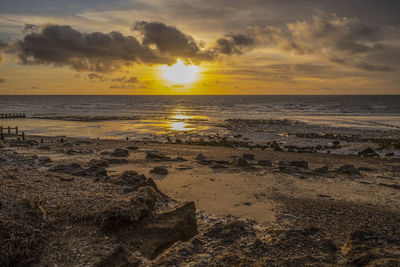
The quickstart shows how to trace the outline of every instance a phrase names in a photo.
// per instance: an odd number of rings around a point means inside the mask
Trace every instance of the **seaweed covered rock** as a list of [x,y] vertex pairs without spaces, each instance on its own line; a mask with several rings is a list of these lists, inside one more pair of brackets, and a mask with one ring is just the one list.
[[69,165],[70,166],[60,164],[52,167],[49,170],[53,172],[68,174],[75,176],[86,177],[106,177],[107,173],[105,169],[101,167],[94,167],[94,166],[87,168],[82,168],[79,164],[73,163]]
[[164,155],[160,153],[148,152],[146,154],[146,159],[156,161],[170,161],[171,159],[171,158]]
[[341,174],[354,175],[360,175],[360,172],[352,165],[347,164],[342,166],[337,169],[337,172]]
[[42,242],[43,242],[40,230],[29,225],[22,224],[5,217],[0,217],[0,257],[0,266],[29,266],[35,263],[39,262],[42,251]]
[[157,200],[157,192],[151,187],[142,187],[137,190],[130,195],[130,201],[122,201],[115,204],[106,207],[102,215],[98,217],[101,218],[101,228],[105,231],[118,231],[122,227],[133,225],[137,222],[145,217],[150,215],[153,211]]
[[357,230],[351,234],[346,244],[342,247],[342,251],[345,257],[347,263],[356,266],[400,266],[400,238],[392,236],[392,237],[380,235],[371,231],[361,230]]
[[360,156],[367,157],[380,157],[378,156],[380,155],[371,148],[369,147],[363,150],[358,152],[359,157]]
[[137,172],[133,171],[126,171],[121,174],[108,177],[103,181],[107,182],[112,183],[116,185],[128,186],[130,190],[130,191],[134,191],[141,187],[146,186],[156,186],[151,178],[147,179],[145,175],[139,175]]
[[152,173],[159,175],[166,175],[168,174],[168,170],[165,168],[161,166],[157,166],[155,167],[149,172]]
[[88,164],[93,167],[101,167],[106,168],[104,167],[109,167],[109,162],[107,160],[101,159],[93,159],[91,160],[90,160]]
[[272,162],[269,160],[259,160],[257,163],[257,165],[267,167],[272,167]]
[[128,157],[129,155],[129,150],[118,148],[116,148],[110,155],[114,157]]
[[188,242],[181,243],[177,243],[155,259],[150,266],[306,266],[332,264],[336,264],[336,247],[332,241],[326,238],[324,234],[321,230],[314,228],[291,230],[284,229],[280,230],[268,230],[258,227],[254,222],[234,219],[229,217],[225,218],[210,218],[210,215],[200,214],[199,225],[203,230]]

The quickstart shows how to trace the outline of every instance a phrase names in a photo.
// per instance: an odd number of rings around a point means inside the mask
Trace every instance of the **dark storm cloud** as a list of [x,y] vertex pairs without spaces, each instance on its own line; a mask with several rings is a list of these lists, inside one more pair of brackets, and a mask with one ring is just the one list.
[[143,35],[142,44],[147,46],[151,45],[155,45],[161,53],[166,53],[172,56],[177,57],[181,57],[197,59],[210,59],[214,56],[209,52],[201,51],[199,46],[193,38],[189,35],[185,34],[176,28],[177,27],[167,26],[166,24],[159,22],[153,22],[139,21],[134,25],[132,29],[139,32]]
[[202,20],[206,23],[214,20],[219,21],[224,20],[223,24],[218,24],[217,27],[235,26],[235,28],[242,26],[244,21],[248,25],[278,25],[297,20],[303,20],[312,16],[315,10],[320,10],[327,13],[334,13],[341,17],[356,17],[362,20],[368,21],[373,24],[382,25],[400,25],[400,1],[396,0],[312,0],[222,0],[217,1],[211,0],[205,0],[201,1],[193,0],[182,1],[178,0],[171,0],[165,7],[168,13],[172,13],[177,18],[184,18],[190,20]]
[[104,72],[118,69],[121,65],[131,63],[171,63],[172,59],[157,55],[148,47],[142,46],[138,40],[131,36],[125,36],[118,32],[103,33],[99,32],[89,33],[83,33],[78,31],[67,25],[49,25],[42,27],[40,32],[26,34],[24,38],[16,44],[18,51],[18,55],[23,64],[52,64],[56,66],[70,66],[74,69],[79,70],[90,70],[98,72]]
[[243,54],[245,50],[246,51],[250,49],[255,43],[255,42],[252,37],[242,34],[235,34],[231,33],[231,34],[225,36],[225,37],[217,39],[216,44],[216,50],[220,53],[227,55],[238,54]]
[[[170,64],[175,62],[176,58],[180,57],[184,60],[196,61],[211,60],[216,56],[215,51],[202,49],[191,36],[185,34],[176,28],[157,22],[148,22],[142,21],[135,24],[134,29],[144,35],[141,41],[132,36],[126,36],[118,32],[103,33],[99,32],[88,33],[80,32],[67,25],[46,25],[41,27],[40,31],[35,31],[35,27],[28,27],[30,31],[24,36],[22,40],[14,43],[7,43],[0,40],[0,51],[16,54],[24,65],[47,64],[57,66],[69,66],[76,70],[87,70],[97,72],[103,72],[114,71],[122,66],[135,63],[150,64]],[[244,45],[249,41],[240,36],[232,35],[233,40],[240,46]]]
[[350,53],[360,53],[381,48],[382,46],[378,42],[381,31],[377,28],[364,23],[357,19],[341,18],[334,15],[332,16],[322,14],[318,16],[314,16],[311,21],[297,21],[296,23],[288,24],[287,26],[290,32],[289,41],[295,44],[295,48],[301,53],[313,52],[323,50],[328,48],[332,50]]
[[[392,71],[397,68],[384,63],[384,60],[380,60],[379,55],[393,49],[383,44],[385,37],[380,27],[374,26],[361,21],[356,18],[344,18],[333,15],[329,15],[318,11],[311,19],[298,21],[279,27],[268,26],[264,27],[259,27],[255,26],[248,29],[250,33],[257,42],[257,47],[276,47],[288,52],[293,52],[299,55],[317,55],[329,61],[349,66],[367,71]],[[366,58],[372,58],[373,54],[376,62],[371,62]]]

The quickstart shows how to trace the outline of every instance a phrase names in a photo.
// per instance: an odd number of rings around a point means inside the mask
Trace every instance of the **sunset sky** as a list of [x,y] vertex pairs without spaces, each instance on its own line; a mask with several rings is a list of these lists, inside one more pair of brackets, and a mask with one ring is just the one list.
[[0,94],[400,94],[400,0],[186,0],[71,0],[67,1],[49,0],[0,0]]

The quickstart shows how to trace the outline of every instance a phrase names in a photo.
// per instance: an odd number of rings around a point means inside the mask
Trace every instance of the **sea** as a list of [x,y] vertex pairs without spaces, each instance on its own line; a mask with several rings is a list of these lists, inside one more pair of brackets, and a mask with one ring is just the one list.
[[[17,126],[27,134],[54,136],[62,136],[115,139],[146,140],[157,138],[159,139],[169,135],[180,135],[201,136],[213,134],[226,135],[235,135],[234,129],[226,127],[227,122],[234,120],[286,120],[297,121],[314,127],[319,126],[335,128],[362,129],[399,132],[400,126],[400,95],[289,95],[244,95],[172,96],[74,96],[37,95],[33,96],[8,96],[2,95],[0,99],[0,113],[25,113],[27,118],[0,120],[0,127]],[[263,141],[261,133],[256,138],[259,142]]]

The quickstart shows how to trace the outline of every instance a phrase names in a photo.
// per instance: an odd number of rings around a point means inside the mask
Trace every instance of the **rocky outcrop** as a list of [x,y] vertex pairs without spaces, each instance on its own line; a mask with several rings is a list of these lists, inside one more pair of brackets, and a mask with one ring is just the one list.
[[371,231],[357,230],[351,234],[346,244],[342,248],[342,252],[345,256],[347,264],[354,266],[400,266],[400,241],[399,237],[392,237],[380,235]]
[[[188,241],[198,233],[195,202],[177,202],[159,191],[153,180],[130,170],[118,175],[104,176],[95,180],[83,178],[88,174],[88,170],[74,163],[69,166],[61,165],[53,166],[51,175],[45,175],[40,171],[31,169],[21,175],[13,170],[4,174],[8,175],[14,173],[13,184],[1,195],[0,238],[0,266],[51,266],[55,265],[90,266],[148,266],[149,262],[175,243]],[[64,181],[72,175],[76,175],[75,179]]]
[[250,221],[238,220],[231,218],[223,218],[210,217],[209,215],[200,213],[198,217],[199,221],[199,227],[203,230],[188,242],[182,243],[177,243],[162,254],[153,261],[149,266],[301,266],[332,264],[336,262],[336,247],[333,242],[326,238],[323,232],[316,228],[311,228],[295,230],[267,230],[259,227],[254,223]]

